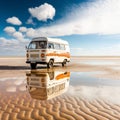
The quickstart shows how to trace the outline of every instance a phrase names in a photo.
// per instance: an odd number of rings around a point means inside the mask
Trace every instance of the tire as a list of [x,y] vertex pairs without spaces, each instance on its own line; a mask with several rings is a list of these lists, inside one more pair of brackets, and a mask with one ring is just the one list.
[[66,62],[68,61],[64,60],[62,63],[62,67],[66,66]]
[[36,69],[37,64],[35,63],[31,63],[31,65],[30,63],[31,69]]
[[52,60],[50,60],[48,64],[47,62],[47,68],[53,68],[53,65],[54,61]]

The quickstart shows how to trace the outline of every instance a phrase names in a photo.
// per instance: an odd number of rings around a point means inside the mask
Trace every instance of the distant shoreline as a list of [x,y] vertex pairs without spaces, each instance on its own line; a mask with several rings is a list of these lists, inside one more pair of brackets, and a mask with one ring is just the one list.
[[[111,60],[109,59],[114,60],[120,60],[120,56],[71,56],[71,60],[77,59],[78,60]],[[5,60],[10,59],[12,60],[13,59],[25,59],[26,61],[26,56],[0,56],[1,61],[2,60],[7,59]]]
[[[120,57],[120,56],[70,56],[73,57],[92,57],[90,58],[99,57]],[[25,56],[0,56],[0,58],[5,57],[27,57]]]

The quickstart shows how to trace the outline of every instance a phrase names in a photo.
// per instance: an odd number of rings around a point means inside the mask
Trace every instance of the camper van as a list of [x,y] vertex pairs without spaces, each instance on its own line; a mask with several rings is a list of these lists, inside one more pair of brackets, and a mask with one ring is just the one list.
[[37,37],[39,38],[33,38],[31,42],[29,44],[27,48],[27,52],[26,55],[27,59],[26,63],[29,63],[31,67],[31,69],[36,69],[37,64],[47,64],[48,69],[49,68],[53,67],[54,63],[59,63],[63,65],[61,66],[65,66],[68,61],[69,63],[70,59],[70,51],[68,42],[64,40],[55,38],[41,37]]
[[64,71],[66,72],[60,71],[48,71],[44,72],[40,71],[32,71],[27,73],[26,74],[26,78],[27,82],[26,86],[27,90],[32,98],[35,99],[44,100],[48,100],[58,96],[64,93],[68,90],[70,77],[70,72]]

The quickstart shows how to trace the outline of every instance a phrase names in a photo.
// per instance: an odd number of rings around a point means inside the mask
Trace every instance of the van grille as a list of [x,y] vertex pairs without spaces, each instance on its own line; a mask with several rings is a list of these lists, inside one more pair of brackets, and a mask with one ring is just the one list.
[[30,52],[39,52],[39,50],[30,50]]
[[30,54],[30,57],[33,58],[38,58],[39,56],[39,54]]
[[31,81],[39,81],[39,79],[35,78],[31,78]]
[[30,85],[39,86],[41,85],[38,83],[33,82],[31,83],[30,84]]

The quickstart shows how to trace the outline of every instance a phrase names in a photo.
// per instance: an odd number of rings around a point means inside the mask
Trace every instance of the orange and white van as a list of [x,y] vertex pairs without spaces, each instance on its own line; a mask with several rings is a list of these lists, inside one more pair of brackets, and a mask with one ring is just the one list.
[[70,61],[70,50],[68,42],[64,40],[55,38],[41,37],[37,37],[39,38],[33,38],[31,42],[30,43],[27,48],[27,51],[26,55],[27,59],[26,63],[29,63],[31,67],[31,69],[35,69],[38,63],[39,64],[47,64],[48,69],[49,68],[53,67],[54,63],[61,63],[63,67],[66,63]]
[[29,93],[32,98],[42,100],[47,100],[58,96],[64,93],[68,90],[70,77],[70,72],[54,71],[49,71],[45,72],[44,70],[44,72],[40,71],[32,71],[28,73],[26,73],[27,79],[27,84],[26,86]]

